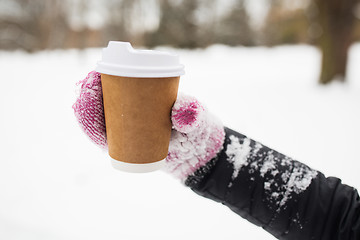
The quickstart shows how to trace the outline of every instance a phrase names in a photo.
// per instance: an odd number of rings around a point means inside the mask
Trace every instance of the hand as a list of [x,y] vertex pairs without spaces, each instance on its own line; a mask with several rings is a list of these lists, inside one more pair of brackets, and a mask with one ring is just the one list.
[[[166,159],[166,165],[165,169],[183,181],[198,169],[216,156],[221,149],[224,141],[225,134],[223,125],[219,120],[208,112],[206,108],[193,97],[180,94],[179,95],[171,111],[172,131],[168,155]],[[79,81],[80,89],[79,95],[73,107],[75,115],[81,127],[88,137],[96,144],[102,148],[107,149],[106,130],[102,98],[101,77],[99,72],[91,71],[84,80]]]

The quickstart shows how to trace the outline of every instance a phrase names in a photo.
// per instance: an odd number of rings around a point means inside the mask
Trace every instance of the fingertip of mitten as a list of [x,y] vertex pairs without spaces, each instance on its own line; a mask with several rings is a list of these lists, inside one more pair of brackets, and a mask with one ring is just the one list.
[[173,128],[178,131],[184,133],[188,133],[192,131],[198,127],[202,122],[205,109],[202,105],[196,98],[182,94],[180,94],[172,109],[171,117]]
[[101,75],[100,73],[95,71],[90,71],[92,72],[89,72],[85,79],[79,81],[77,85],[81,85],[81,90],[91,89],[96,90],[100,89],[101,91]]

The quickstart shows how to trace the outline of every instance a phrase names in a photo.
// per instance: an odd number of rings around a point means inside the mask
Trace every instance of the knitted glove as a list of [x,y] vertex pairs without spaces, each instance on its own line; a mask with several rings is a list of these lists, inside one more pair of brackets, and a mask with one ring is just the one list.
[[[168,155],[166,159],[165,170],[169,172],[184,182],[184,181],[198,169],[215,157],[222,148],[225,136],[224,128],[222,124],[216,117],[209,113],[207,109],[195,98],[181,94],[180,93],[171,111],[172,131]],[[101,77],[100,73],[93,71],[88,74],[86,78],[78,83],[80,86],[80,93],[73,107],[77,119],[81,127],[88,137],[96,144],[102,148],[107,149],[106,130],[102,98]]]

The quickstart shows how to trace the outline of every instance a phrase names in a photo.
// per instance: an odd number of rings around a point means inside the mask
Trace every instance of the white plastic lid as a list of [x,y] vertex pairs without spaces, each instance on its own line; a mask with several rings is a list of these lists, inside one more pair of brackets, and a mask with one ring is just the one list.
[[151,50],[135,50],[129,42],[110,41],[107,47],[103,49],[102,56],[102,60],[98,62],[96,70],[98,72],[110,75],[129,77],[142,77],[146,78],[161,77],[172,77],[179,76],[184,74],[184,66],[180,64],[178,55],[173,54],[166,52]]

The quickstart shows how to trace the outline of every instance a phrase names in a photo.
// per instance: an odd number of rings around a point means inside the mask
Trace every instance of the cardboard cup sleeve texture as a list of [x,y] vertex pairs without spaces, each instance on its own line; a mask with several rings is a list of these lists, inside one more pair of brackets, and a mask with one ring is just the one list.
[[152,163],[166,158],[171,134],[171,124],[170,115],[172,106],[176,100],[179,82],[179,77],[163,78],[135,78],[123,77],[101,74],[102,82],[105,119],[107,130],[107,138],[109,149],[109,155],[115,159],[123,162],[134,163]]
[[[108,48],[103,50],[103,61],[99,62],[97,71],[101,73],[106,130],[109,154],[112,159],[112,165],[117,169],[129,172],[147,172],[157,170],[163,166],[167,155],[171,134],[172,127],[170,117],[172,107],[176,100],[180,77],[183,73],[183,66],[179,64],[177,56],[162,52],[147,50],[134,50],[129,43],[117,42],[110,42]],[[111,57],[107,55],[111,49]]]

